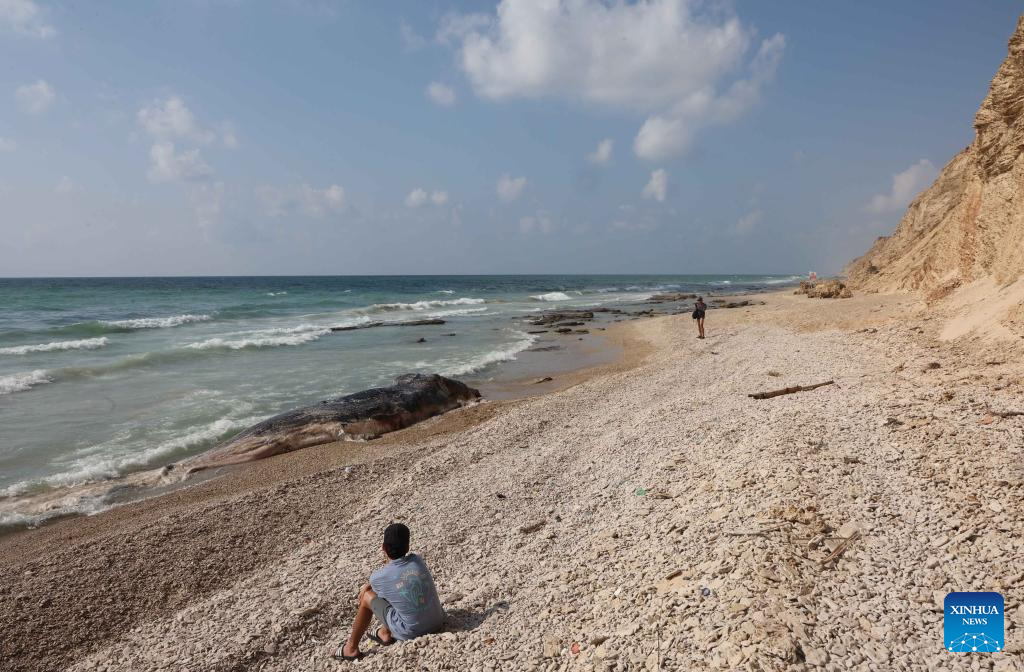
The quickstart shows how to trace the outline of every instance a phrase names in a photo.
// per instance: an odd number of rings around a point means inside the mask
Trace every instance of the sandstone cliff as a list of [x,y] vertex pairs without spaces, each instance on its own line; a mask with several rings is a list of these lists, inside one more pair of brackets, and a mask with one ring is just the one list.
[[915,198],[892,236],[879,238],[867,253],[850,264],[847,271],[851,284],[860,289],[887,291],[922,290],[932,301],[960,291],[960,287],[982,282],[996,290],[1016,282],[1024,273],[1024,91],[1024,17],[1020,18],[1009,44],[1009,53],[995,76],[974,121],[975,140],[946,165],[932,186]]

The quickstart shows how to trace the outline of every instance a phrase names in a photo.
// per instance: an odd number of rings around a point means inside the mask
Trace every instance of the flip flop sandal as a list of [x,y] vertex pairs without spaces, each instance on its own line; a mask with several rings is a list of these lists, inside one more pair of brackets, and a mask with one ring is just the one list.
[[379,628],[372,633],[368,632],[366,633],[367,638],[381,646],[385,647],[394,644],[395,641],[393,637],[390,641],[385,642],[378,634],[381,628]]
[[346,655],[344,652],[344,643],[337,648],[332,657],[339,661],[352,662],[360,660],[365,657],[365,653],[360,651],[357,655]]

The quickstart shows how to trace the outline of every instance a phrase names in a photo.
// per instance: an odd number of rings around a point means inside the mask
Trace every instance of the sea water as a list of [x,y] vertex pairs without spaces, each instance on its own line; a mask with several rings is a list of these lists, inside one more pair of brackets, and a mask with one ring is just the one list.
[[[0,500],[117,477],[133,471],[164,465],[203,451],[240,430],[274,414],[323,399],[390,383],[395,376],[407,372],[434,372],[472,382],[485,379],[532,344],[524,318],[545,308],[626,307],[663,291],[721,292],[765,289],[796,280],[795,276],[683,276],[499,276],[249,277],[72,279],[0,279]],[[333,332],[330,327],[441,318],[445,325],[417,327],[385,327]]]

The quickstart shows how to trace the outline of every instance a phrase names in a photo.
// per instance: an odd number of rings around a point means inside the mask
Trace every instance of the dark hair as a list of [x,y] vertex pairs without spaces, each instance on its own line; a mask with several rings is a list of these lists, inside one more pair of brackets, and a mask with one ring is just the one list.
[[388,557],[393,560],[401,558],[409,552],[410,532],[407,526],[401,523],[392,523],[385,529],[384,534],[383,548]]

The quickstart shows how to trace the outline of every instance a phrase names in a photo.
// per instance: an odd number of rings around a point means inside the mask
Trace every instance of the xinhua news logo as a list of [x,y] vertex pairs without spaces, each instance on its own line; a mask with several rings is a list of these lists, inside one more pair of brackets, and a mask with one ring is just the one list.
[[1004,636],[1004,600],[1001,594],[994,592],[951,592],[944,599],[944,645],[948,651],[960,653],[988,653],[1001,651],[1005,643]]

